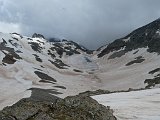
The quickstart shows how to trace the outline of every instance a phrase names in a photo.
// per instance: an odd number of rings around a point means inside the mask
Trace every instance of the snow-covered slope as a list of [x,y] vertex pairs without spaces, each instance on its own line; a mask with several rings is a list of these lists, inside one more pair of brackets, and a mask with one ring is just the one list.
[[104,46],[100,49],[93,53],[95,54],[93,58],[95,60],[99,67],[99,71],[93,75],[97,76],[96,77],[100,79],[103,84],[101,88],[103,89],[116,90],[122,90],[130,88],[135,88],[154,87],[158,87],[160,82],[160,69],[159,71],[160,65],[160,36],[159,32],[160,28],[160,20],[158,19],[147,25],[137,29],[125,37],[114,41],[108,45]]
[[[157,76],[160,72],[158,71],[153,74],[149,74],[150,71],[155,70],[160,67],[160,56],[156,53],[151,53],[147,52],[147,48],[139,48],[134,50],[133,50],[126,53],[122,56],[121,57],[109,58],[112,55],[116,53],[117,53],[117,51],[111,52],[103,57],[103,58],[94,60],[97,62],[97,63],[99,67],[99,71],[98,71],[93,75],[95,75],[100,79],[102,84],[101,89],[116,90],[126,90],[129,88],[135,88],[133,89],[149,87],[148,82],[144,82],[147,80],[145,79],[151,79],[158,78],[158,76]],[[150,87],[154,87],[158,86],[158,84],[156,85],[154,84],[150,86]]]
[[109,106],[114,110],[114,114],[118,120],[159,120],[160,118],[160,111],[159,113],[160,105],[160,88],[156,88],[158,89],[151,89],[138,91],[126,92],[116,93],[99,95],[91,97],[93,98],[99,102],[101,104],[106,105],[104,106]]
[[0,103],[0,109],[8,105],[11,105],[21,99],[25,97],[29,97],[40,100],[52,100],[53,97],[56,96],[63,98],[70,95],[75,95],[81,92],[89,90],[93,90],[102,89],[115,91],[116,90],[127,90],[130,88],[159,88],[160,84],[160,36],[159,32],[160,28],[160,20],[157,20],[145,26],[134,31],[130,34],[123,38],[116,40],[110,44],[102,47],[98,50],[93,52],[86,49],[80,46],[76,43],[72,41],[63,40],[61,41],[53,39],[49,41],[54,41],[52,42],[45,40],[44,36],[38,34],[34,34],[33,38],[22,36],[16,33],[8,34],[0,33]]
[[[94,81],[91,82],[90,76],[88,73],[91,69],[96,68],[96,64],[88,57],[91,55],[86,53],[88,52],[86,49],[82,48],[75,43],[71,41],[67,41],[65,40],[61,42],[48,42],[43,38],[31,38],[19,35],[18,33],[6,34],[0,33],[0,92],[0,108],[1,110],[4,106],[11,105],[24,97],[31,97],[31,89],[32,91],[32,96],[38,89],[38,93],[40,97],[42,92],[49,95],[52,94],[61,97],[65,97],[69,95],[74,95],[87,90],[91,90],[97,88]],[[80,64],[80,66],[84,64],[88,64],[87,67],[89,69],[84,69],[75,65],[77,60],[74,56],[78,56],[78,60]]]

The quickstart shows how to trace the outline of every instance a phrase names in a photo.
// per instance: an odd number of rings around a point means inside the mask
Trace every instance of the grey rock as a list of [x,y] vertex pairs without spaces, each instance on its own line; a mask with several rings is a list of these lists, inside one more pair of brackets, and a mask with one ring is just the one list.
[[41,38],[45,39],[45,37],[44,36],[40,34],[34,33],[32,36],[32,38]]
[[84,95],[78,95],[76,96],[67,97],[64,99],[58,99],[52,103],[53,102],[42,102],[34,101],[30,99],[23,99],[21,100],[17,103],[10,107],[7,107],[3,109],[0,113],[0,120],[116,120],[115,116],[113,115],[113,111],[108,107],[101,105],[96,101],[90,97],[88,97]]

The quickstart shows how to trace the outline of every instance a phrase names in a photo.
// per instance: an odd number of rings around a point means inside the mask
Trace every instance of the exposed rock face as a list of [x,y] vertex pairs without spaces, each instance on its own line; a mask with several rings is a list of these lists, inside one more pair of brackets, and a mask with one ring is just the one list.
[[141,63],[146,60],[141,56],[138,57],[134,59],[136,60],[130,61],[130,62],[125,65],[128,66],[129,66],[136,63]]
[[101,105],[96,101],[89,97],[78,95],[79,96],[68,97],[64,99],[57,99],[59,100],[52,102],[54,103],[44,102],[40,102],[29,99],[23,99],[21,100],[17,103],[10,107],[6,107],[3,111],[0,112],[0,119],[3,120],[116,120],[116,119],[113,115],[112,109],[111,111],[109,107],[106,107],[102,105]]
[[34,33],[32,36],[32,38],[41,38],[45,39],[45,37],[44,36],[40,34]]
[[2,61],[4,63],[10,64],[14,64],[16,61],[16,59],[21,59],[21,58],[16,52],[14,49],[6,46],[7,44],[7,42],[3,39],[2,38],[3,42],[0,43],[0,51],[2,51],[5,55],[5,56]]
[[98,54],[98,57],[102,57],[106,54],[111,53],[109,52],[120,50],[120,49],[125,47],[125,50],[124,48],[123,52],[127,52],[135,49],[144,47],[148,47],[148,52],[156,52],[160,54],[160,19],[157,19],[151,23],[140,28],[134,31],[125,37],[120,39],[115,40],[115,41],[110,44],[104,49],[102,50],[100,54]]

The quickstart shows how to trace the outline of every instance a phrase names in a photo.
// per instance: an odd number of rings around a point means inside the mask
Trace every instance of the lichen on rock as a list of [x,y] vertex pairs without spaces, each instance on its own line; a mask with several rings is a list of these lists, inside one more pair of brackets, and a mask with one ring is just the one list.
[[67,97],[64,99],[58,99],[52,103],[52,102],[36,101],[29,99],[23,99],[21,100],[17,103],[10,107],[7,107],[3,109],[0,113],[0,119],[3,120],[116,120],[116,119],[113,115],[113,111],[108,107],[106,107],[100,104],[95,100],[90,97],[82,95],[78,95],[76,96]]

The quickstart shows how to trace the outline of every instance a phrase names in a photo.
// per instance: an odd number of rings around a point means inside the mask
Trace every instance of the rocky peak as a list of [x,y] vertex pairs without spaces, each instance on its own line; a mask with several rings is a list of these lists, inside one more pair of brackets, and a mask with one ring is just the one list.
[[124,51],[127,52],[136,49],[144,47],[148,47],[148,52],[156,52],[160,54],[160,19],[158,19],[146,25],[135,30],[126,36],[122,38],[118,39],[111,43],[104,49],[102,50],[100,54],[98,54],[98,57],[102,57],[106,54],[111,53],[109,52],[120,50],[121,48],[125,48]]
[[32,38],[41,38],[45,39],[45,37],[41,34],[34,33],[32,36]]

